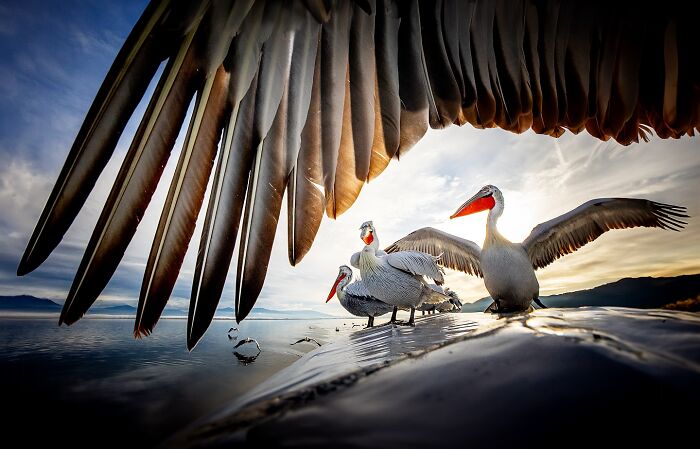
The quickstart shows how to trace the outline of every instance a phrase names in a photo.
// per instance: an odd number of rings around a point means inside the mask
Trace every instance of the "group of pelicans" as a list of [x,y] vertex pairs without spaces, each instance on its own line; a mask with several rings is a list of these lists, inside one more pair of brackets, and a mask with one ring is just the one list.
[[[348,312],[356,316],[368,318],[367,327],[373,327],[375,317],[392,312],[390,323],[414,325],[415,309],[425,313],[461,311],[462,305],[456,293],[448,288],[443,288],[443,271],[438,265],[439,258],[420,251],[402,251],[390,254],[380,249],[376,230],[372,221],[367,221],[360,226],[361,238],[365,244],[363,250],[352,255],[350,262],[352,266],[360,270],[361,278],[353,282],[353,269],[346,265],[340,266],[338,275],[328,296],[326,303],[336,295],[340,303]],[[411,310],[411,317],[407,323],[395,320],[398,309]]]
[[[485,312],[510,313],[530,310],[532,302],[545,309],[539,298],[539,285],[534,271],[575,250],[592,241],[608,230],[642,226],[679,230],[686,224],[686,208],[642,199],[612,198],[594,199],[559,217],[536,226],[528,238],[521,243],[510,242],[498,232],[496,224],[504,209],[504,199],[500,189],[488,184],[463,204],[450,218],[454,218],[488,210],[485,242],[481,248],[473,242],[430,228],[422,228],[399,240],[384,250],[380,249],[376,230],[371,220],[362,224],[360,236],[365,245],[361,251],[352,255],[349,263],[360,271],[361,279],[351,283],[354,271],[346,265],[340,266],[339,273],[326,302],[337,294],[340,303],[351,314],[368,318],[367,327],[373,326],[374,318],[392,311],[390,323],[414,325],[415,310],[461,311],[462,304],[455,293],[440,286],[444,282],[442,266],[483,277],[486,289],[494,301]],[[397,309],[410,310],[410,318],[406,323],[396,322]]]

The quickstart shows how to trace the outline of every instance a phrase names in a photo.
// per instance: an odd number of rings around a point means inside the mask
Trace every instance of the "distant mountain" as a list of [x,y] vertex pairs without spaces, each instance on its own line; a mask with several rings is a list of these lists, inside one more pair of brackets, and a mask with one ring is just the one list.
[[334,316],[320,312],[309,310],[276,310],[259,307],[254,307],[251,312],[250,317],[253,318],[298,318],[296,319],[305,318],[334,318]]
[[[0,310],[12,311],[41,312],[60,312],[62,305],[50,300],[27,295],[18,296],[0,296]],[[278,319],[289,318],[298,319],[321,318],[334,318],[334,316],[311,310],[275,310],[258,307],[254,307],[249,316],[250,318],[267,319]],[[97,304],[88,311],[88,315],[127,315],[136,316],[136,307],[127,304],[109,305],[101,305]],[[166,308],[162,316],[187,316],[188,310],[174,308]],[[235,317],[235,310],[230,307],[217,309],[216,316],[221,317]]]
[[39,312],[59,312],[61,308],[61,305],[51,300],[36,297],[28,295],[20,295],[18,296],[0,296],[0,310],[26,311]]
[[97,314],[102,315],[106,314],[109,315],[136,315],[136,308],[132,306],[125,304],[119,304],[121,305],[100,306],[96,306],[91,308],[87,313],[88,315],[92,314],[93,315]]
[[[596,287],[592,289],[541,297],[542,302],[549,307],[568,308],[586,306],[613,306],[637,308],[659,308],[670,303],[696,297],[700,292],[700,274],[661,278],[646,277],[638,278],[625,278],[615,282]],[[493,302],[489,296],[472,303],[463,305],[462,312],[482,312]]]

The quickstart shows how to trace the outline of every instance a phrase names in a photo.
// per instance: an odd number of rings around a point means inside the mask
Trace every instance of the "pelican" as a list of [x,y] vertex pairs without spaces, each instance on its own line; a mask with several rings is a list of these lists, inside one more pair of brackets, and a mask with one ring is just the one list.
[[462,304],[456,292],[453,291],[448,288],[444,288],[444,293],[450,298],[447,300],[437,304],[433,310],[433,313],[438,312],[442,313],[453,312],[461,312]]
[[539,286],[535,271],[548,265],[560,257],[573,252],[611,229],[622,229],[642,226],[679,230],[686,224],[682,219],[688,218],[683,207],[659,203],[643,199],[613,198],[593,199],[565,214],[536,226],[528,237],[521,243],[510,242],[498,232],[497,222],[504,210],[504,199],[500,190],[492,185],[486,185],[457,209],[450,219],[488,210],[485,241],[482,249],[475,243],[429,227],[420,229],[397,241],[385,250],[390,253],[408,250],[420,250],[434,255],[440,254],[444,266],[482,277],[486,288],[494,302],[486,311],[507,312],[527,311],[532,301],[541,307],[546,307],[539,301]]
[[351,283],[353,275],[352,269],[345,265],[339,266],[339,273],[328,296],[326,302],[328,302],[337,294],[338,299],[341,304],[347,311],[356,316],[364,317],[368,317],[367,327],[372,327],[374,324],[374,318],[392,311],[393,307],[377,299],[371,295],[362,281],[356,281]]
[[[441,286],[434,284],[428,284],[431,289],[438,293],[445,295],[444,299],[440,302],[437,303],[433,302],[432,303],[424,302],[415,310],[421,311],[424,316],[426,312],[429,314],[433,314],[437,311],[441,312],[452,311],[456,306],[453,298],[456,298],[456,293],[447,288],[443,289]],[[461,309],[461,302],[460,307]]]
[[397,308],[410,309],[411,313],[408,325],[414,325],[415,308],[425,302],[432,303],[438,303],[448,299],[445,295],[435,290],[424,280],[424,276],[434,280],[438,283],[443,283],[442,273],[436,263],[437,258],[421,251],[402,251],[391,254],[378,254],[379,240],[372,221],[366,221],[361,227],[361,232],[360,236],[365,245],[359,257],[359,265],[363,282],[372,296],[386,303],[394,306],[390,323],[396,323]]
[[[160,182],[171,182],[144,271],[133,334],[148,335],[158,322],[178,278],[210,182],[211,186],[192,282],[187,327],[187,348],[192,349],[213,320],[235,252],[237,256],[234,298],[237,321],[249,315],[263,287],[284,196],[288,196],[288,259],[295,266],[310,250],[324,213],[334,219],[352,206],[366,182],[379,176],[392,160],[401,157],[432,128],[469,124],[479,129],[497,127],[517,133],[529,130],[554,137],[584,130],[603,141],[612,138],[624,145],[646,139],[652,131],[662,138],[677,138],[700,129],[695,61],[696,33],[697,2],[664,3],[663,13],[643,13],[631,2],[532,0],[509,2],[498,0],[420,2],[416,0],[261,1],[190,1],[152,0],[118,52],[91,105],[30,238],[17,270],[22,276],[38,268],[58,246],[102,176],[120,138],[132,140],[86,248],[58,321],[69,325],[80,319],[98,298],[119,265]],[[160,180],[178,136],[184,127],[183,147],[171,180]],[[125,127],[148,91],[147,106],[134,135],[124,135]],[[185,123],[189,104],[194,104],[189,124]]]

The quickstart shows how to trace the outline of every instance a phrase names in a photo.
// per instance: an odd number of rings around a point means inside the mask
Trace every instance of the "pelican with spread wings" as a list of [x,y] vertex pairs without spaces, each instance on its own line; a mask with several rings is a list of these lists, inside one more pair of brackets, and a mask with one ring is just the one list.
[[482,277],[486,288],[494,302],[486,311],[509,312],[526,311],[533,301],[541,307],[545,307],[539,300],[539,286],[534,269],[543,268],[562,256],[571,253],[612,229],[622,229],[642,226],[676,230],[683,229],[687,216],[683,207],[659,203],[643,199],[613,198],[593,199],[565,214],[536,226],[528,237],[521,243],[510,242],[498,232],[497,222],[504,209],[504,199],[500,190],[492,185],[487,185],[463,204],[450,218],[454,218],[488,210],[485,241],[482,249],[475,243],[430,227],[419,229],[392,244],[385,250],[389,253],[410,250],[415,250],[441,256],[440,263],[449,268]]
[[135,109],[164,61],[163,69],[84,254],[60,316],[60,323],[72,324],[85,314],[109,282],[146,211],[194,98],[190,122],[146,264],[134,328],[135,336],[152,332],[174,288],[212,175],[212,184],[193,277],[187,328],[187,348],[194,347],[213,319],[236,248],[235,319],[244,320],[255,303],[264,283],[284,194],[287,198],[289,263],[298,264],[311,247],[324,213],[334,219],[353,204],[365,182],[374,178],[421,139],[428,129],[468,123],[478,128],[498,127],[518,133],[529,129],[558,138],[566,129],[628,144],[646,138],[653,131],[662,138],[692,135],[700,126],[700,84],[696,53],[698,2],[667,1],[654,11],[630,1],[606,2],[543,0],[438,0],[313,0],[281,1],[245,0],[153,0],[146,8],[115,59],[86,116],[20,262],[17,274],[25,275],[41,265],[61,241],[98,181]]

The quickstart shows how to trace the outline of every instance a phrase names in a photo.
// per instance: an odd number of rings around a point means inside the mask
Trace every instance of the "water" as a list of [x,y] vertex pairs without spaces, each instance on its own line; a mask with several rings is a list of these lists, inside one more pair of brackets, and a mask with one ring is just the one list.
[[[15,437],[25,445],[45,443],[68,442],[74,447],[123,446],[152,447],[186,425],[215,411],[246,393],[261,382],[318,346],[312,343],[289,344],[308,335],[323,344],[352,332],[352,323],[360,324],[361,320],[248,320],[239,325],[227,320],[214,321],[203,339],[191,353],[185,347],[186,320],[162,319],[153,335],[141,340],[132,338],[132,319],[84,319],[70,327],[56,327],[56,318],[0,318],[0,385],[4,412],[3,433],[6,442]],[[231,336],[256,338],[263,349],[251,364],[233,354],[236,340],[229,340],[227,332],[230,327],[239,327]],[[247,344],[235,350],[244,359],[257,353],[255,345]]]

